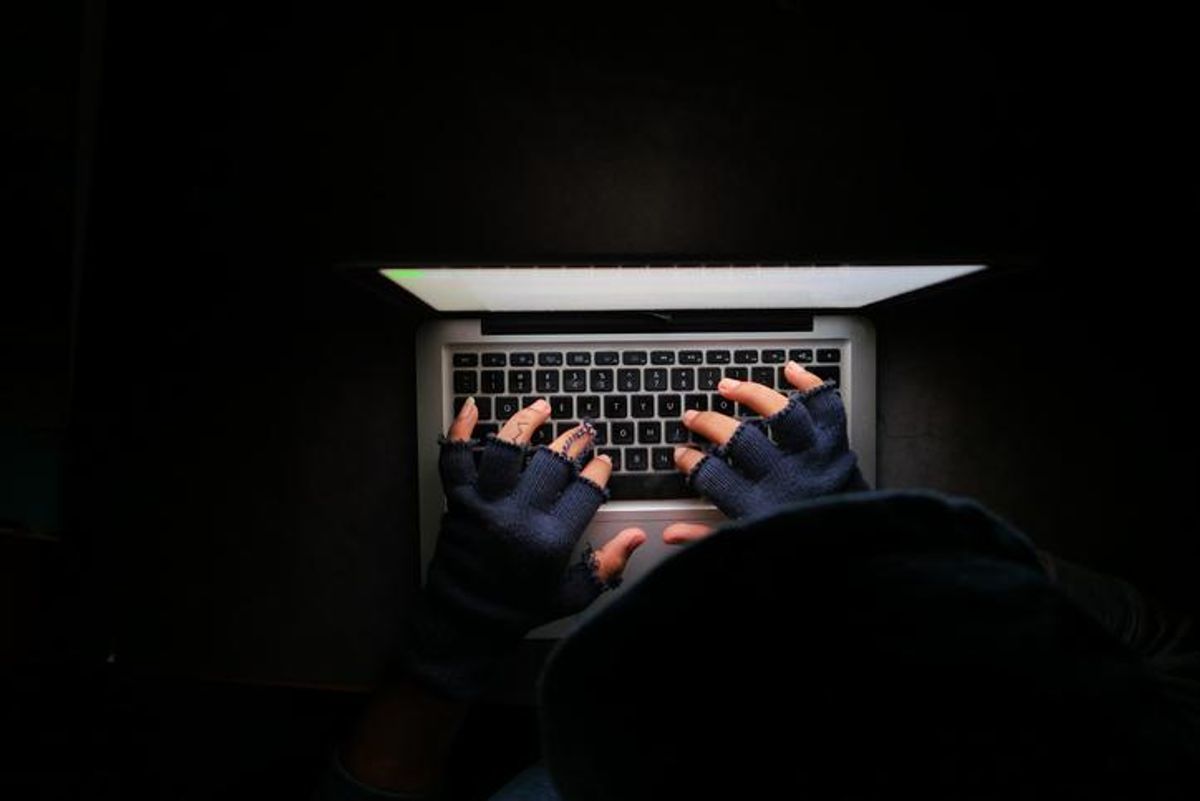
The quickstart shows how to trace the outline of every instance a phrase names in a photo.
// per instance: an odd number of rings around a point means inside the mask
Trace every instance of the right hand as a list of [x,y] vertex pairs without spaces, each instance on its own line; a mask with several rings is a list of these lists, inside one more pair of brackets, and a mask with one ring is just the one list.
[[[770,387],[750,381],[723,379],[717,387],[722,396],[755,410],[771,430],[778,445],[772,443],[758,423],[742,422],[721,413],[689,411],[683,418],[684,425],[717,445],[715,452],[706,454],[694,448],[676,447],[675,466],[687,475],[690,483],[730,518],[767,512],[776,507],[807,498],[869,488],[858,469],[856,456],[849,449],[844,408],[837,392],[792,360],[788,362],[783,373],[799,393],[791,399]],[[663,540],[671,545],[690,542],[711,534],[712,527],[702,523],[675,522],[663,529]]]

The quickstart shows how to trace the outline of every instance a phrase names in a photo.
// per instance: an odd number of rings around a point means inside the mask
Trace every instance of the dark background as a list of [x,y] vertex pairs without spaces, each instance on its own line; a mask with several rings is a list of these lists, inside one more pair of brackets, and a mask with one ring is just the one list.
[[[0,519],[4,519],[6,730],[25,733],[6,776],[28,794],[125,796],[146,781],[156,796],[206,797],[235,785],[299,787],[357,703],[377,671],[390,628],[416,585],[411,368],[414,319],[335,274],[334,263],[361,258],[538,258],[591,253],[839,261],[987,260],[992,278],[879,311],[880,485],[930,487],[976,496],[1054,552],[1122,575],[1177,605],[1195,607],[1195,437],[1190,421],[1190,292],[1197,190],[1185,26],[1154,8],[1052,17],[1039,5],[909,5],[886,12],[789,2],[740,3],[709,10],[672,5],[523,6],[521,10],[314,7],[45,2],[8,26],[4,218],[9,225],[0,288]],[[510,733],[463,790],[469,796],[534,752],[529,711],[498,706],[480,710],[467,738]]]

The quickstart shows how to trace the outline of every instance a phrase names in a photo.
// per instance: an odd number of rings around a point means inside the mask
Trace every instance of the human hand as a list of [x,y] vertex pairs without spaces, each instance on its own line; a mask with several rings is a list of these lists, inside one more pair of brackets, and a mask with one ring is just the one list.
[[591,459],[580,469],[579,462],[590,449],[594,432],[589,424],[574,427],[547,446],[537,447],[525,467],[527,447],[535,431],[550,418],[550,407],[543,399],[518,412],[486,443],[477,469],[473,456],[471,433],[479,416],[473,401],[465,403],[441,445],[439,468],[448,503],[413,632],[409,669],[446,694],[465,697],[478,693],[493,662],[533,627],[584,609],[608,586],[615,586],[632,552],[647,539],[641,528],[627,528],[598,550],[589,548],[578,563],[567,566],[577,541],[608,494],[605,489],[612,463],[604,456]]
[[[685,412],[683,424],[718,446],[711,454],[684,447],[675,448],[675,465],[688,476],[688,482],[731,518],[765,512],[782,505],[807,498],[869,488],[858,469],[856,456],[849,450],[844,407],[835,389],[793,361],[788,361],[784,373],[791,385],[800,391],[790,399],[776,390],[757,383],[726,378],[717,385],[721,395],[748,407],[762,416],[762,421],[744,422],[717,412]],[[685,543],[705,537],[714,530],[706,524],[678,522],[665,527],[662,538],[669,544]],[[764,432],[771,430],[777,445]]]

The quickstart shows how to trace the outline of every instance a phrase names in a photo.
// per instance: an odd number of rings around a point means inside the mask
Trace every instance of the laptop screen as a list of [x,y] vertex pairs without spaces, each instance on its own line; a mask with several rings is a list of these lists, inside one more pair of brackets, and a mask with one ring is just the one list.
[[515,266],[493,265],[440,267],[398,266],[380,268],[380,273],[438,311],[537,312],[691,309],[854,309],[984,269],[985,265],[853,266],[741,265],[669,266]]

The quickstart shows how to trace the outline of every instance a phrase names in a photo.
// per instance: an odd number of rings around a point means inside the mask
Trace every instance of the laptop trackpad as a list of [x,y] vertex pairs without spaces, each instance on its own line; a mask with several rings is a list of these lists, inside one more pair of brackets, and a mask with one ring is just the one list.
[[[660,563],[687,546],[663,543],[662,530],[673,522],[695,522],[715,526],[725,521],[726,517],[710,505],[691,501],[657,501],[652,504],[635,502],[611,503],[599,511],[581,538],[572,557],[572,562],[577,561],[588,544],[598,549],[626,528],[637,527],[646,532],[647,540],[635,550],[624,572],[624,581],[618,589],[605,591],[592,605],[590,609],[598,609],[610,602],[651,571]],[[563,637],[573,627],[576,617],[556,621],[533,630],[527,637],[539,639]]]

